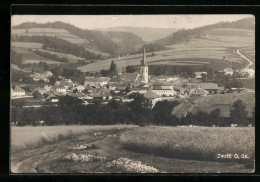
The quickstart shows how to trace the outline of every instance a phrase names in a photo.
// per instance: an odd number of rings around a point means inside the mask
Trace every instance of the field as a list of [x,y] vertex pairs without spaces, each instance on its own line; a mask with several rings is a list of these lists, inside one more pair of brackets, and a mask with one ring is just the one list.
[[[232,36],[219,35],[220,33],[215,36],[216,32],[203,37],[194,38],[182,43],[169,46],[167,50],[160,51],[154,52],[154,56],[151,56],[151,53],[147,53],[147,59],[148,65],[157,65],[161,64],[174,65],[197,65],[210,64],[212,60],[222,60],[224,56],[226,60],[236,62],[245,61],[232,51],[243,48],[252,56],[255,49],[255,40],[254,36],[251,31],[243,34],[243,36],[239,36],[239,34],[235,34]],[[119,58],[108,59],[104,60],[100,60],[94,63],[83,66],[78,68],[81,72],[97,72],[103,69],[108,69],[110,64],[113,59],[117,65],[119,69],[128,65],[139,65],[142,58],[142,54],[137,54],[133,55],[126,56]],[[220,31],[227,33],[232,33],[233,29],[223,29]],[[198,59],[209,59],[206,61],[201,61]]]
[[[241,172],[254,172],[254,167],[253,163],[254,155],[254,128],[236,128],[180,127],[164,127],[154,126],[140,127],[132,125],[113,125],[109,126],[71,126],[11,127],[11,171],[14,173],[90,173],[94,172],[109,173],[169,173],[193,173],[200,172],[198,173]],[[223,155],[229,153],[232,155],[232,159],[218,159],[218,153]],[[233,159],[235,154],[239,155],[240,159]],[[241,159],[246,156],[247,154],[248,159]]]
[[245,103],[246,103],[246,109],[248,113],[248,115],[250,118],[252,113],[254,106],[255,108],[255,97],[254,93],[227,93],[225,94],[213,95],[205,97],[199,97],[189,98],[188,101],[190,102],[183,102],[173,109],[172,115],[173,114],[178,117],[183,115],[188,112],[196,113],[200,110],[204,111],[209,113],[215,109],[220,109],[220,115],[223,117],[229,117],[229,114],[234,102],[240,99]]

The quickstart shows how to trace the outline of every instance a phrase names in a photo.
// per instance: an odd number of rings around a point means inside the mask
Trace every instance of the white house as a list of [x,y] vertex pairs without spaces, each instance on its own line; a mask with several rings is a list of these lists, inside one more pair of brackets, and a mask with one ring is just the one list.
[[172,86],[168,85],[161,85],[157,84],[159,85],[152,85],[151,90],[153,92],[161,96],[171,96],[176,95],[176,91],[174,90]]
[[24,96],[26,95],[25,92],[21,87],[17,86],[11,86],[11,97]]

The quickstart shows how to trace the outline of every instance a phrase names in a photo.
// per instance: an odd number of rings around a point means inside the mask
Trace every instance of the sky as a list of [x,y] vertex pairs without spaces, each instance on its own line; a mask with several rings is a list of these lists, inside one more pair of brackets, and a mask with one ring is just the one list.
[[236,14],[225,15],[221,14],[211,15],[192,15],[187,15],[13,15],[11,20],[12,26],[17,25],[24,22],[31,22],[42,23],[60,21],[71,24],[83,29],[99,29],[115,27],[123,26],[140,27],[163,28],[182,28],[189,29],[211,24],[217,23],[223,21],[234,21],[245,18],[249,17],[253,17],[253,15],[245,14]]

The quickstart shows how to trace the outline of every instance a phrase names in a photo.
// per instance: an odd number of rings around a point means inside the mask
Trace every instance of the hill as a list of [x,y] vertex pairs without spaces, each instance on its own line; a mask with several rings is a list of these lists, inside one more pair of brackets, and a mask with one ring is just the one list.
[[210,25],[208,25],[192,29],[183,29],[179,30],[176,32],[174,32],[168,36],[164,38],[158,40],[155,42],[166,46],[169,45],[177,44],[191,39],[197,37],[204,35],[205,35],[210,31],[214,29],[228,28],[237,29],[244,29],[254,31],[255,27],[255,19],[253,18],[247,18],[233,22],[222,22]]
[[108,53],[114,56],[118,56],[124,54],[134,51],[139,48],[143,45],[143,40],[139,37],[133,34],[128,32],[118,33],[114,33],[110,32],[110,33],[100,31],[90,30],[84,30],[67,23],[59,22],[41,24],[29,22],[23,23],[12,27],[12,35],[25,35],[29,36],[36,35],[56,36],[66,40],[72,43],[79,44],[89,50],[93,49],[94,50]]
[[105,31],[122,32],[130,32],[140,37],[146,42],[151,42],[162,38],[167,36],[172,33],[177,31],[179,29],[171,28],[159,28],[141,27],[129,27],[123,26],[121,27],[116,27],[101,29],[96,29],[100,31]]

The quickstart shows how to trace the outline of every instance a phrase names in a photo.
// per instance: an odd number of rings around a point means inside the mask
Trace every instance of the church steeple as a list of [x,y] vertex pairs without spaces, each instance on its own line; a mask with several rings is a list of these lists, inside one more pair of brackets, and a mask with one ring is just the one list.
[[143,48],[143,59],[141,63],[141,66],[143,66],[147,65],[146,59],[146,55],[145,46]]
[[148,82],[148,65],[146,61],[146,55],[145,46],[143,49],[143,59],[141,61],[140,71],[140,75],[142,79],[142,83],[143,81],[146,85]]

